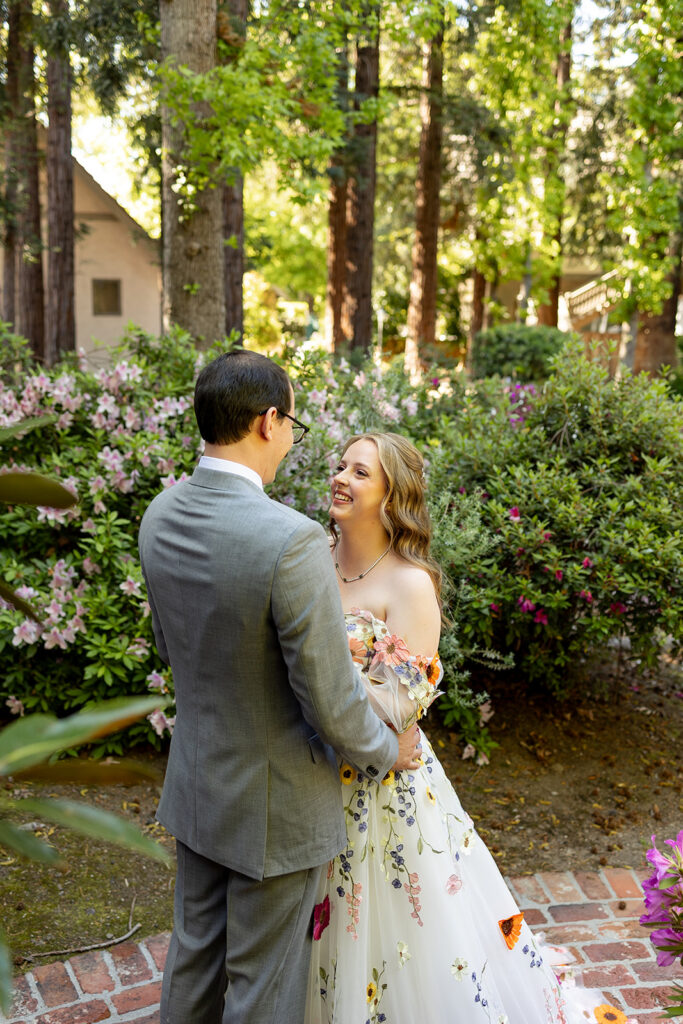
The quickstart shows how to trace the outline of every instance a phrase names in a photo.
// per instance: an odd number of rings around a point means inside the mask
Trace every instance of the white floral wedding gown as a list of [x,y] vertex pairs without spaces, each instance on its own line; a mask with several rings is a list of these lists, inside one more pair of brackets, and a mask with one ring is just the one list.
[[[428,742],[423,735],[423,765],[417,771],[393,773],[376,782],[342,763],[340,773],[347,827],[347,848],[330,863],[316,909],[306,1024],[556,1024],[626,1022],[624,1013],[604,1004],[599,994],[576,988],[561,989],[549,960],[550,951],[537,942],[523,919],[491,855],[482,843]],[[409,654],[399,638],[391,637],[385,623],[366,612],[356,610],[346,616],[351,655],[366,671],[380,660],[397,666]],[[440,662],[410,658],[409,665],[420,667],[426,686],[436,686],[442,674]],[[373,682],[366,685],[372,702]]]

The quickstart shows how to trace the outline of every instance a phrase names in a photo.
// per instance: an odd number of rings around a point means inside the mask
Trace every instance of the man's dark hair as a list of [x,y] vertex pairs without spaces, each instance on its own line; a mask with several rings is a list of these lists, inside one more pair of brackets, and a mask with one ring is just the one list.
[[238,349],[221,355],[205,366],[197,378],[194,395],[194,411],[201,436],[207,442],[213,444],[228,444],[238,441],[247,435],[254,418],[263,410],[274,406],[281,416],[291,408],[291,384],[284,369],[266,357],[254,352]]

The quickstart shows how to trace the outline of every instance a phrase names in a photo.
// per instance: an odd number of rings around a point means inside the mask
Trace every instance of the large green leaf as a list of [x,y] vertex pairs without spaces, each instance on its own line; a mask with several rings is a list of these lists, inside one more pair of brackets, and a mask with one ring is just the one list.
[[0,428],[0,443],[10,439],[24,435],[32,430],[56,422],[57,418],[57,414],[48,414],[38,417],[28,418],[18,423]]
[[24,830],[9,822],[0,820],[0,846],[10,849],[24,857],[30,860],[53,865],[61,859],[58,851],[35,836],[30,832]]
[[0,925],[0,1008],[4,1014],[8,1015],[10,1011],[12,1000],[12,967],[9,947],[6,938],[4,930]]
[[59,482],[33,472],[9,472],[0,474],[0,500],[12,504],[20,504],[37,505],[63,509],[68,508],[77,502],[77,498]]
[[28,716],[6,726],[0,734],[0,776],[10,774],[48,760],[52,754],[90,741],[123,728],[157,708],[163,707],[166,702],[158,697],[140,697],[115,699],[83,710],[66,718],[58,719],[53,715],[37,714]]
[[112,813],[84,804],[66,800],[42,799],[30,798],[16,802],[15,808],[38,815],[56,824],[72,828],[81,833],[102,841],[109,841],[125,847],[135,852],[158,859],[167,865],[171,865],[171,858],[164,848],[141,833],[136,826]]
[[13,605],[17,610],[21,611],[26,615],[32,618],[37,622],[41,621],[35,612],[29,604],[13,592],[11,588],[5,583],[0,580],[0,596],[5,600]]
[[14,781],[33,781],[50,783],[54,785],[71,784],[90,786],[123,785],[128,786],[144,782],[162,783],[162,777],[158,770],[134,761],[124,760],[111,763],[89,760],[68,759],[49,764],[43,764],[12,772]]

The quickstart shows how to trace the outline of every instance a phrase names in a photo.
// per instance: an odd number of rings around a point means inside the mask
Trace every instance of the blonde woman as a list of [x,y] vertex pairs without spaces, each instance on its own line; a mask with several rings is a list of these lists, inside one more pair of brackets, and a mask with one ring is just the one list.
[[[415,771],[393,772],[373,782],[349,763],[340,764],[340,781],[347,825],[347,848],[330,863],[315,912],[306,1024],[477,1024],[568,1024],[575,1021],[627,1020],[618,1010],[604,1006],[613,1016],[593,1016],[598,1000],[572,989],[572,1007],[562,993],[547,956],[523,921],[495,863],[478,836],[424,735],[421,767]],[[431,530],[426,506],[422,456],[409,441],[393,433],[369,433],[349,438],[332,481],[332,555],[345,614],[351,653],[365,674],[367,692],[376,713],[400,732],[424,712],[437,693],[442,671],[437,652],[440,630],[440,569],[429,554]]]

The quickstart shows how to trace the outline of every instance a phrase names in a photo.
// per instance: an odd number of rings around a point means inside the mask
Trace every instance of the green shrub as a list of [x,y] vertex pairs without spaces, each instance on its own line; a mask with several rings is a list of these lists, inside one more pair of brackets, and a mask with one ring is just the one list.
[[514,652],[516,666],[528,679],[560,695],[568,694],[589,671],[591,660],[612,646],[627,647],[633,660],[652,666],[666,643],[674,654],[683,646],[683,463],[681,459],[683,404],[672,396],[666,383],[643,376],[612,382],[604,371],[572,350],[557,359],[554,373],[527,406],[525,416],[509,418],[509,396],[501,387],[497,406],[489,384],[468,401],[441,440],[451,462],[444,471],[446,484],[479,496],[483,523],[494,533],[494,547],[470,565],[469,573],[480,586],[461,623],[464,640]]
[[543,380],[550,374],[550,360],[558,353],[571,336],[553,327],[512,324],[502,324],[480,332],[475,336],[472,348],[472,370],[477,379],[496,375],[526,382]]

